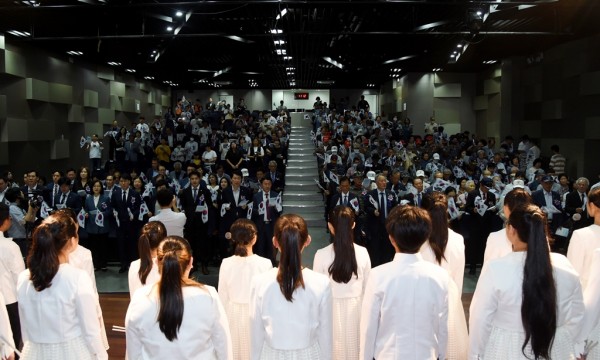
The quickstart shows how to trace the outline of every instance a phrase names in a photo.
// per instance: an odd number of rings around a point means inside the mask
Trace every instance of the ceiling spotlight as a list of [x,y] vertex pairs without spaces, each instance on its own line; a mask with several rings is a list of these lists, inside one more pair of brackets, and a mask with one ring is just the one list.
[[115,66],[121,66],[121,64],[122,63],[118,62],[111,61],[107,63],[108,65]]
[[83,52],[79,51],[67,51],[67,54],[75,56],[79,56],[83,55]]
[[179,17],[183,16],[183,12],[178,10],[175,14],[178,18]]
[[153,80],[156,79],[152,76],[145,76],[144,79],[149,80]]
[[173,27],[171,26],[169,26],[165,29],[170,32],[171,31],[173,30]]
[[19,37],[28,37],[32,35],[28,32],[24,31],[12,30],[8,30],[10,31],[6,31],[10,34]]
[[453,58],[457,55],[454,54],[450,54],[450,57]]
[[323,57],[323,61],[324,60],[329,63],[339,68],[339,69],[343,69],[344,67],[345,66],[341,63],[331,58],[326,56],[327,57]]
[[276,20],[279,20],[280,19],[287,14],[288,11],[287,8],[283,8],[285,9],[281,10],[280,15],[279,13],[276,17]]
[[290,56],[283,56],[283,60],[289,60],[287,61],[294,59]]
[[283,40],[274,40],[274,44],[277,45],[284,45],[286,42]]
[[295,69],[295,67],[286,67],[286,71],[294,71]]
[[464,46],[461,44],[457,44],[457,48],[461,48]]
[[130,73],[134,73],[137,71],[134,69],[125,69],[126,72]]
[[279,55],[286,55],[286,50],[284,49],[276,49],[276,54]]
[[477,10],[476,15],[481,16],[483,14],[482,11],[478,11]]
[[279,29],[271,29],[270,32],[272,34],[282,34],[283,32],[283,30]]

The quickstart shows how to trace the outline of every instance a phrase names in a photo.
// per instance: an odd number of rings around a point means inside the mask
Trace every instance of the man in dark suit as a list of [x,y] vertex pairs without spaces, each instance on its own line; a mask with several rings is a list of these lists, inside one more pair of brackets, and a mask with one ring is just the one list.
[[[476,271],[476,266],[483,263],[483,258],[486,242],[490,232],[497,230],[492,228],[493,220],[496,215],[496,196],[488,190],[493,187],[493,181],[489,178],[484,178],[480,181],[479,188],[468,193],[465,210],[469,215],[469,219],[471,224],[470,229],[470,240],[465,245],[466,263],[470,264],[470,269],[469,274],[474,275]],[[478,211],[477,205],[480,204],[487,206],[487,210],[481,215]]]
[[[593,223],[593,219],[588,214],[586,205],[588,201],[587,193],[589,185],[588,179],[584,177],[581,177],[576,180],[573,191],[567,194],[565,200],[565,211],[569,215],[573,221],[573,231],[590,225]],[[580,216],[576,216],[577,213]]]
[[410,205],[414,206],[421,207],[422,201],[425,194],[423,180],[417,177],[418,178],[413,179],[413,188],[404,195],[403,200],[407,200]]
[[[357,200],[356,203],[353,199],[357,199],[356,195],[350,192],[350,187],[351,187],[349,178],[345,176],[339,178],[339,190],[341,191],[335,193],[331,198],[329,206],[329,209],[332,209],[339,205],[350,207],[358,214],[359,209]],[[357,203],[356,207],[352,204]]]
[[70,181],[65,178],[59,178],[58,183],[60,189],[59,193],[55,195],[54,199],[55,209],[69,208],[73,210],[77,216],[83,206],[81,197],[71,190],[70,185]]
[[276,200],[278,193],[272,190],[272,182],[270,178],[266,177],[261,179],[261,190],[254,195],[252,212],[254,221],[257,226],[258,234],[258,238],[253,251],[258,255],[270,259],[275,267],[277,250],[272,243],[274,228],[274,224],[281,214],[281,210],[278,210]]
[[196,261],[200,263],[201,270],[204,275],[209,275],[208,263],[212,256],[213,248],[210,237],[208,233],[208,217],[213,204],[210,193],[206,187],[202,188],[201,183],[201,174],[197,171],[193,171],[188,174],[190,181],[190,186],[182,191],[180,197],[180,205],[187,217],[184,232],[185,237],[191,244]]
[[225,239],[225,233],[229,232],[230,227],[236,219],[242,218],[246,218],[248,213],[248,203],[253,200],[253,195],[250,189],[241,186],[242,178],[241,171],[236,169],[232,172],[231,185],[222,191],[222,195],[218,203],[218,210],[221,215],[221,222],[219,228],[220,248],[220,252],[222,259],[231,255],[229,240]]
[[268,165],[269,171],[265,176],[266,177],[270,179],[272,183],[272,189],[277,192],[282,192],[285,186],[285,181],[283,175],[279,172],[277,170],[277,162],[273,160],[271,160]]
[[131,262],[138,258],[137,253],[137,244],[139,235],[141,228],[141,223],[138,219],[141,204],[143,200],[140,195],[130,187],[131,182],[131,178],[129,174],[125,173],[120,177],[120,189],[113,190],[111,202],[113,209],[117,211],[117,218],[119,223],[117,231],[117,237],[118,251],[121,265],[119,273],[124,273],[128,268]]
[[63,176],[62,172],[57,170],[52,173],[52,182],[48,183],[46,187],[47,191],[46,190],[47,195],[45,200],[48,205],[49,206],[54,208],[55,204],[54,203],[55,196],[60,193],[60,186],[58,182]]
[[[563,220],[561,195],[551,189],[554,183],[552,176],[546,175],[541,179],[542,189],[533,192],[532,197],[533,203],[542,209],[547,215],[548,222],[550,226],[551,234],[555,234],[558,227],[562,225]],[[549,211],[552,206],[561,211],[561,213],[554,213]]]
[[389,240],[387,232],[385,228],[385,221],[392,208],[398,205],[397,199],[391,190],[386,189],[387,182],[386,177],[382,174],[378,174],[375,179],[377,188],[367,193],[364,202],[367,215],[367,222],[366,226],[367,232],[367,247],[373,267],[389,262],[393,259],[395,251]]

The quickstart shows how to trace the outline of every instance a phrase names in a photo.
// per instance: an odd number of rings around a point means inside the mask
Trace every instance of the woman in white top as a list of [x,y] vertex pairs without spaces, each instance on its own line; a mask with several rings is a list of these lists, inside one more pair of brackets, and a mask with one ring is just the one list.
[[136,291],[147,284],[155,284],[160,278],[157,263],[157,249],[161,241],[168,235],[165,227],[160,221],[151,221],[143,226],[138,242],[138,251],[141,258],[132,262],[131,263],[128,274],[128,279],[130,298],[132,300]]
[[593,250],[600,247],[600,188],[595,188],[587,195],[587,212],[589,216],[594,218],[594,224],[574,231],[568,249],[567,256],[580,276],[580,280],[584,291],[586,290],[591,273],[590,271],[592,259]]
[[302,267],[301,252],[311,241],[305,221],[299,215],[285,214],[279,218],[275,224],[273,240],[274,246],[281,252],[279,267],[255,277],[252,286],[250,309],[251,333],[251,359],[307,360],[332,359],[332,310],[331,289],[328,277]]
[[14,360],[14,352],[15,348],[12,331],[7,310],[4,298],[0,291],[0,359],[5,360]]
[[469,359],[554,359],[574,359],[580,355],[575,353],[574,344],[581,342],[579,334],[584,311],[581,288],[577,274],[567,259],[562,255],[549,252],[546,231],[546,218],[542,211],[535,205],[527,205],[511,211],[506,228],[508,237],[513,246],[513,253],[492,261],[484,267],[479,279],[470,308],[470,340]]
[[159,282],[155,284],[148,284],[136,292],[128,308],[125,321],[126,331],[127,355],[129,360],[148,359],[232,359],[232,346],[225,312],[215,289],[188,279],[193,262],[190,245],[185,239],[177,236],[169,236],[160,243],[157,257],[161,275]]
[[446,355],[448,360],[461,359],[466,359],[468,350],[468,334],[466,320],[461,299],[465,265],[465,249],[463,237],[448,228],[448,206],[446,194],[439,192],[433,192],[423,197],[422,208],[428,211],[432,224],[433,231],[426,242],[420,247],[420,252],[424,260],[431,262],[445,269],[453,280],[449,288],[448,309],[448,347]]
[[367,251],[364,247],[354,244],[354,211],[348,206],[337,206],[329,214],[328,228],[333,236],[333,243],[326,247],[317,251],[314,258],[313,270],[329,276],[332,289],[333,303],[333,359],[358,359],[359,351],[359,335],[360,315],[363,293],[371,266],[370,259]]
[[98,299],[88,275],[83,271],[69,264],[69,254],[77,247],[78,241],[76,223],[64,213],[50,215],[33,233],[33,241],[28,260],[28,269],[20,274],[17,286],[19,309],[24,346],[21,359],[25,360],[34,359],[54,360],[109,359],[101,339],[101,326],[97,315]]
[[250,332],[249,309],[251,281],[255,275],[271,270],[273,266],[270,260],[252,253],[252,248],[257,239],[257,228],[252,221],[245,219],[237,219],[230,228],[231,239],[235,245],[234,255],[223,260],[220,269],[219,275],[218,292],[227,314],[233,347],[233,359],[250,359]]

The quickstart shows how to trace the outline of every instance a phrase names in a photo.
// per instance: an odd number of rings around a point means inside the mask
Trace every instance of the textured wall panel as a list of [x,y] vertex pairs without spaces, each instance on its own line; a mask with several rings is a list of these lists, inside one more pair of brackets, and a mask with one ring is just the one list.
[[523,121],[519,123],[519,129],[518,133],[521,134],[526,134],[531,138],[538,138],[541,136],[541,132],[542,122],[539,120],[533,120],[531,121]]
[[96,91],[91,90],[87,89],[84,89],[83,99],[83,103],[84,107],[98,108],[98,92]]
[[543,120],[552,119],[562,119],[562,100],[558,100],[543,101],[542,106],[541,114]]
[[50,120],[40,119],[33,120],[27,120],[28,134],[28,141],[50,141],[56,139],[55,133],[55,129],[54,122]]
[[434,86],[434,97],[439,98],[461,98],[461,83],[452,83],[450,84],[443,84]]
[[583,74],[580,78],[581,83],[580,86],[580,91],[581,95],[591,95],[600,94],[600,71],[589,73]]
[[156,116],[161,116],[162,114],[162,106],[158,104],[154,104],[153,107],[153,115]]
[[121,99],[116,95],[110,95],[110,107],[112,110],[121,111],[123,110],[123,105],[122,107]]
[[6,118],[7,116],[7,105],[6,101],[7,99],[6,95],[0,95],[0,120],[2,120]]
[[136,99],[128,98],[123,98],[123,111],[126,112],[134,113],[139,114],[140,112],[140,101]]
[[463,74],[455,73],[443,73],[435,72],[433,78],[434,84],[443,84],[456,83],[460,83],[464,78]]
[[68,159],[70,156],[69,148],[70,144],[68,139],[59,139],[51,142],[50,155],[50,159],[53,160],[64,159]]
[[474,99],[473,106],[473,110],[487,110],[488,108],[488,98],[487,94],[482,96],[476,96]]
[[146,85],[146,83],[141,82],[137,84],[139,85],[138,86],[140,90],[145,91],[150,91],[150,87]]
[[115,95],[121,97],[125,97],[126,88],[125,83],[116,81],[111,81],[110,84],[110,95]]
[[165,95],[161,95],[161,105],[164,107],[169,107],[171,101],[170,96]]
[[9,158],[8,143],[6,142],[0,142],[0,165],[9,165]]
[[150,91],[147,95],[147,103],[150,104],[156,104],[155,97],[155,93],[152,91]]
[[502,69],[503,68],[499,67],[495,69],[494,69],[492,73],[492,78],[496,79],[501,78],[502,74]]
[[4,69],[6,73],[12,75],[25,78],[26,76],[26,67],[25,58],[20,54],[12,51],[4,50],[5,64],[5,69]]
[[27,120],[12,118],[8,118],[3,121],[3,125],[0,134],[0,142],[17,141],[28,141],[28,131]]
[[103,124],[99,123],[85,123],[84,126],[84,131],[86,136],[90,136],[94,134],[97,134],[101,139],[103,136]]
[[4,50],[5,48],[5,36],[2,34],[0,34],[0,50]]
[[487,94],[485,95],[500,93],[501,87],[501,82],[497,79],[489,79],[484,81],[484,94]]
[[447,124],[454,123],[458,123],[460,122],[460,118],[459,113],[457,110],[453,109],[445,109],[435,108],[434,110],[436,121],[440,124],[445,126]]
[[112,124],[113,121],[115,117],[115,111],[111,109],[102,108],[98,108],[98,122],[102,124]]
[[600,139],[600,117],[589,117],[585,119],[585,137],[588,139]]
[[69,85],[54,83],[49,83],[49,102],[64,104],[71,104],[73,101],[73,87]]
[[84,121],[83,108],[81,105],[71,105],[69,108],[68,118],[68,122],[77,123],[83,123]]
[[26,94],[25,98],[28,100],[35,100],[39,101],[48,102],[49,98],[49,86],[47,82],[38,79],[32,78],[26,78]]
[[533,85],[525,86],[523,89],[523,100],[525,103],[540,102],[542,101],[542,88],[541,84],[535,84]]
[[542,67],[540,65],[532,67],[526,69],[528,70],[523,72],[523,84],[526,85],[535,85],[541,83],[543,78],[542,73]]
[[114,71],[111,69],[101,68],[103,69],[98,69],[97,73],[97,77],[101,79],[113,81],[111,80],[114,80]]

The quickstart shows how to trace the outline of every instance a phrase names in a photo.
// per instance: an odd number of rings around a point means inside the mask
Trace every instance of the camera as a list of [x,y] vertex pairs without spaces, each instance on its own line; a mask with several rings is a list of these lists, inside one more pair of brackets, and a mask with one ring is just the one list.
[[43,196],[35,194],[29,201],[29,206],[33,207],[34,208],[39,208],[41,207],[44,200]]

